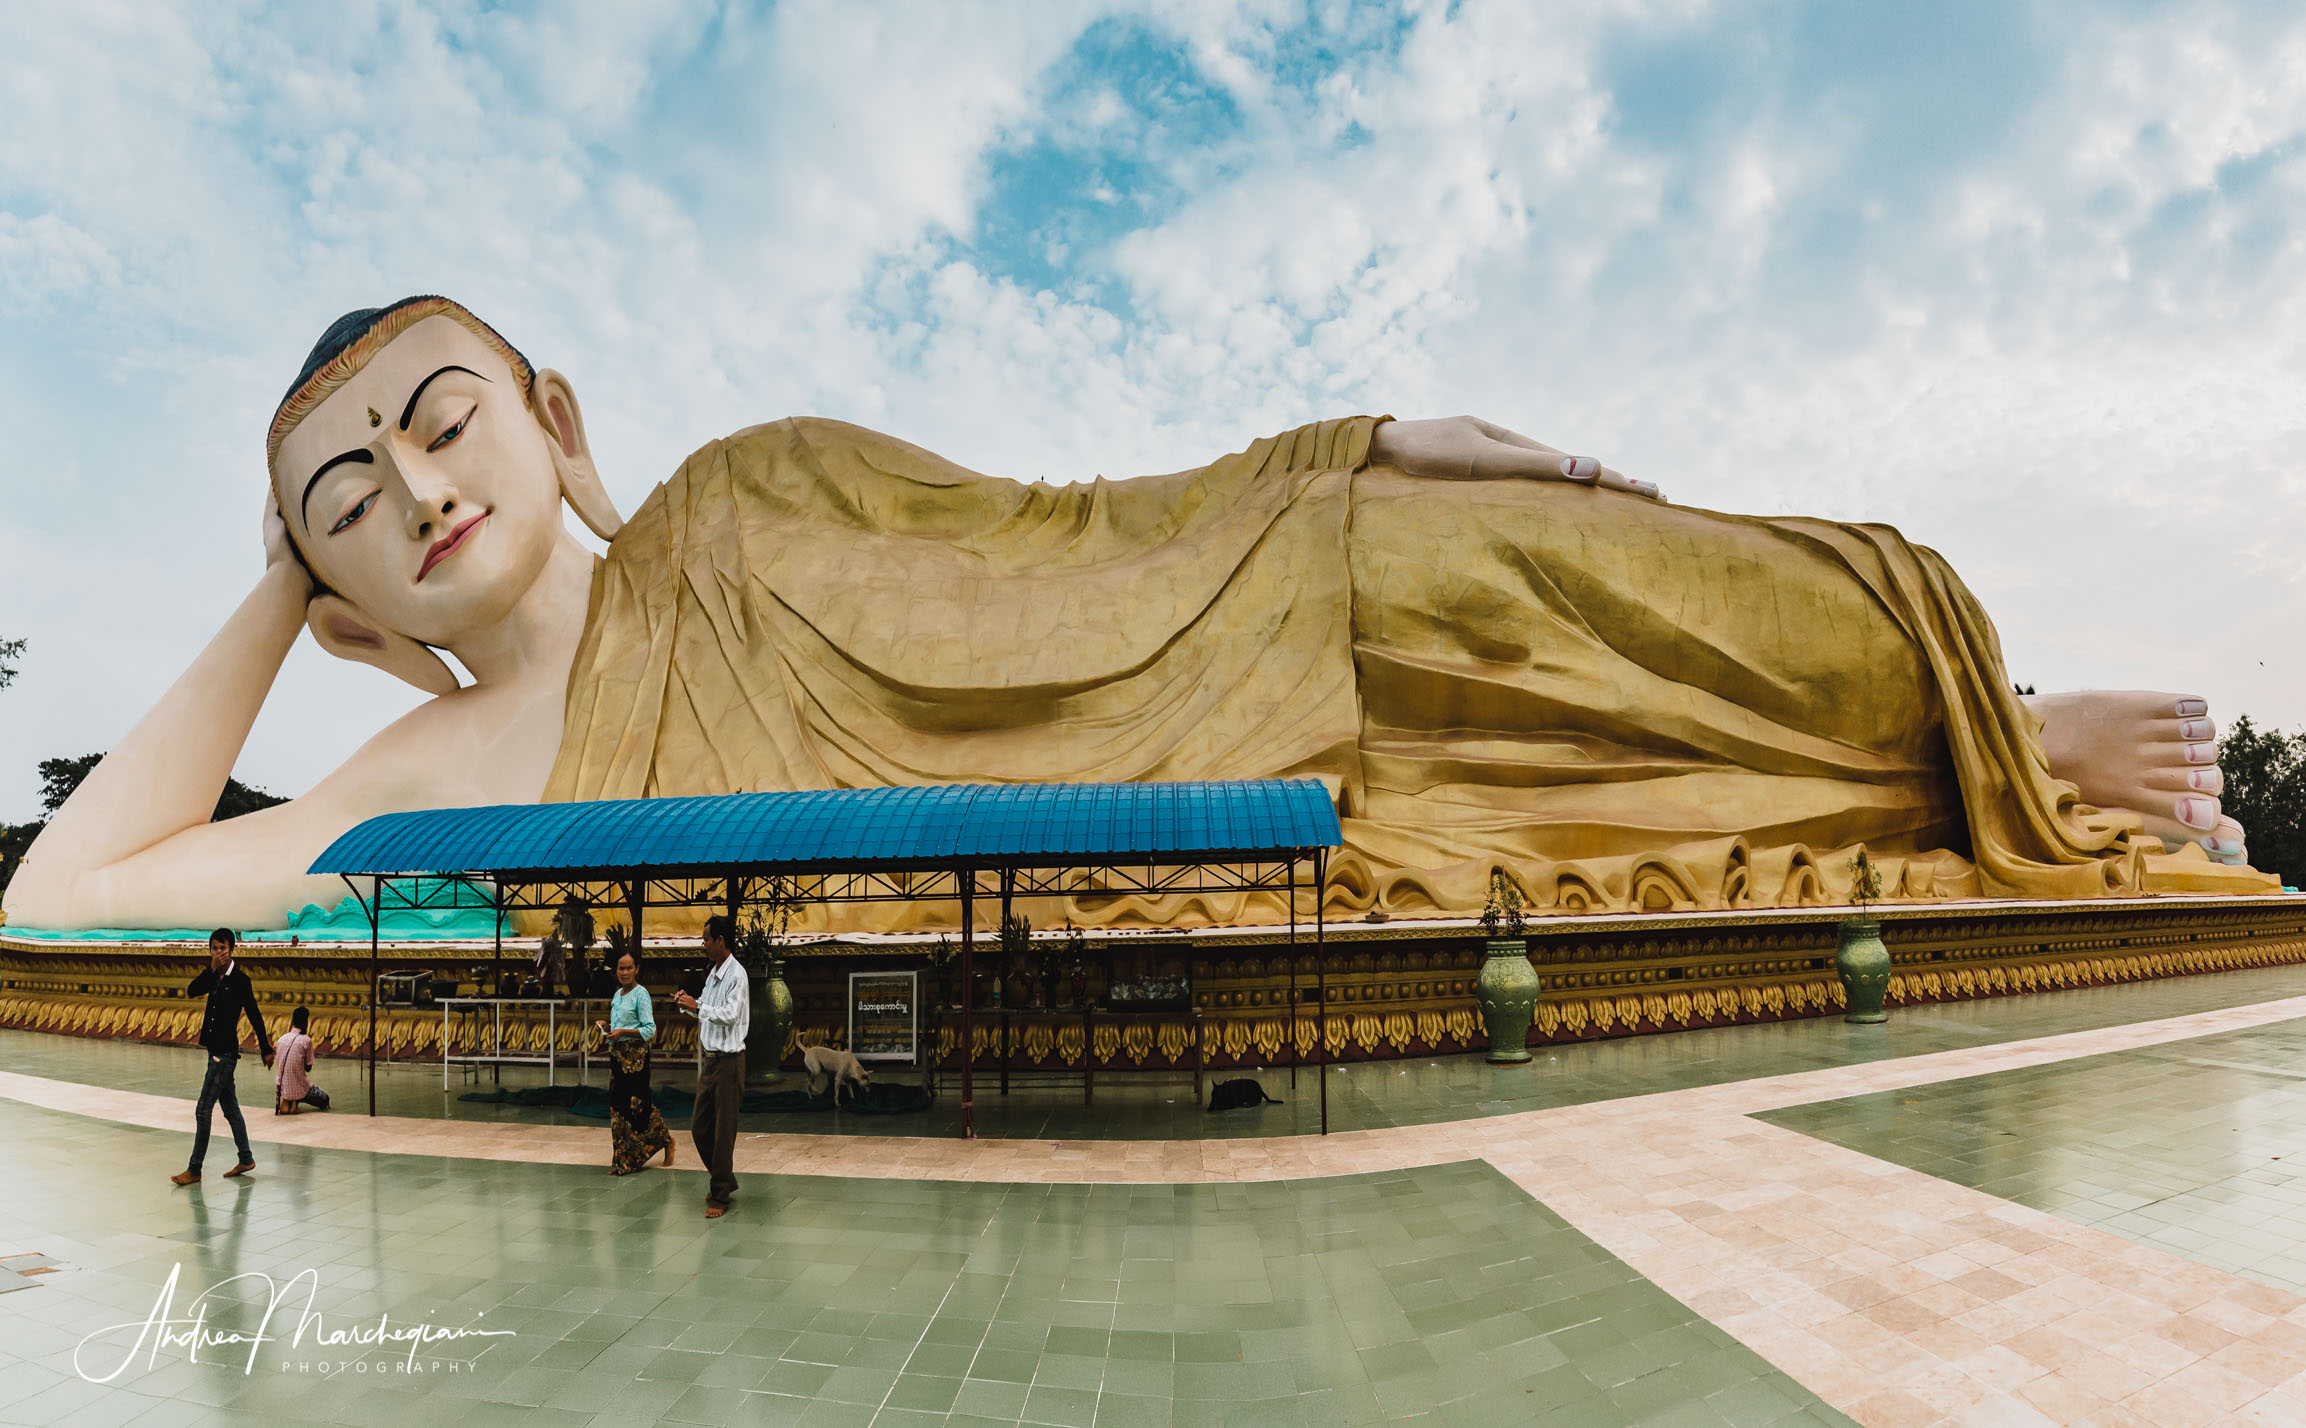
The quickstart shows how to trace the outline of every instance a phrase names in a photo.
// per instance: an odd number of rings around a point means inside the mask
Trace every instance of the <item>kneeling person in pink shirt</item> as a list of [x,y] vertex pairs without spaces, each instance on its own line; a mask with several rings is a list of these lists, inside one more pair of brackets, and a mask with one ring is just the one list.
[[281,1036],[276,1046],[276,1114],[292,1114],[303,1104],[322,1111],[328,1108],[329,1098],[326,1092],[311,1084],[309,1075],[314,1063],[313,1043],[308,1031],[309,1009],[300,1005],[293,1011],[291,1028]]

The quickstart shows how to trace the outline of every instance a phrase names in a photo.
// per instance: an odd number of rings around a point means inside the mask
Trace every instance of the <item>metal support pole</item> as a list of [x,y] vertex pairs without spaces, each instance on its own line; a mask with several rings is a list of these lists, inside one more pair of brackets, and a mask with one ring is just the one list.
[[493,997],[501,995],[501,964],[503,944],[503,923],[504,919],[503,890],[501,882],[493,882],[492,887],[492,904],[495,914],[493,929],[494,940],[492,949],[491,980],[485,994]]
[[1296,1088],[1300,1058],[1297,1033],[1299,1014],[1296,977],[1297,973],[1297,913],[1295,902],[1297,856],[1292,855],[1287,866],[1289,923],[1288,958],[1288,1000],[1289,1020],[1288,1041],[1290,1056],[1291,1088]]
[[999,876],[1001,918],[1000,927],[1000,953],[997,964],[1001,990],[1000,1003],[1000,1035],[1001,1055],[999,1071],[1000,1090],[1004,1098],[1010,1091],[1010,1065],[1012,1054],[1012,1030],[1010,990],[1006,974],[1011,953],[1006,943],[1012,912],[1013,869],[1003,869]]
[[958,878],[961,903],[961,976],[962,995],[960,1039],[962,1134],[965,1139],[976,1139],[973,1118],[973,1013],[974,994],[973,971],[973,907],[974,869],[961,869]]
[[1326,850],[1316,852],[1314,881],[1316,924],[1315,954],[1317,983],[1317,1039],[1319,1043],[1320,1109],[1320,1133],[1325,1136],[1329,1128],[1328,1097],[1328,1070],[1330,1054],[1326,1036],[1326,987],[1325,912],[1324,904]]
[[369,1113],[372,1118],[377,1114],[377,1090],[376,1085],[377,1065],[379,956],[382,876],[372,877],[372,900],[370,910],[371,934],[371,954],[369,967],[368,988],[371,1015],[368,1042],[368,1075]]
[[[484,994],[495,999],[502,997],[502,979],[501,966],[503,938],[504,909],[503,905],[504,895],[501,881],[492,881],[492,902],[495,912],[494,937],[491,968],[491,981]],[[492,1062],[491,1067],[492,1083],[501,1085],[502,1062]],[[444,1090],[446,1085],[446,1065],[447,1045],[444,1039]]]

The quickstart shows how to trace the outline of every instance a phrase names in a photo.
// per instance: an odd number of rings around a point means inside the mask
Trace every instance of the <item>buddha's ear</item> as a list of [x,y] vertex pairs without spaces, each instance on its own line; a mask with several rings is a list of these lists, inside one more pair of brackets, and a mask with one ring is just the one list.
[[307,606],[307,626],[322,648],[336,657],[371,664],[435,696],[453,692],[459,688],[455,675],[436,652],[414,639],[384,627],[342,597],[330,594],[314,597]]
[[580,408],[565,376],[547,368],[536,374],[531,400],[538,421],[545,430],[564,498],[591,530],[603,540],[613,540],[623,523],[599,476],[586,440]]

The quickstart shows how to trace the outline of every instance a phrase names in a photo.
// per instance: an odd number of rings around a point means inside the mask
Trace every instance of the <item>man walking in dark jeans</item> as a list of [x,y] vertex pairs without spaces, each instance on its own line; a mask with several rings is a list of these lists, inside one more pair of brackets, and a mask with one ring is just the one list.
[[235,1076],[239,1054],[239,1023],[244,1014],[253,1028],[266,1067],[274,1063],[274,1049],[258,1009],[250,979],[235,961],[236,936],[229,928],[217,928],[209,940],[210,966],[190,983],[187,996],[207,996],[199,1043],[207,1057],[206,1072],[196,1111],[196,1137],[187,1170],[170,1178],[179,1187],[197,1182],[209,1140],[213,1109],[220,1103],[234,1139],[238,1162],[224,1174],[229,1178],[239,1176],[254,1168],[253,1153],[236,1095]]
[[702,1163],[709,1173],[705,1218],[722,1218],[737,1185],[733,1169],[733,1151],[744,1084],[745,1044],[749,1027],[749,990],[743,968],[731,954],[735,928],[733,917],[719,914],[706,918],[701,941],[711,969],[699,996],[676,992],[675,1005],[697,1017],[702,1061],[697,1095],[692,1114],[692,1134]]

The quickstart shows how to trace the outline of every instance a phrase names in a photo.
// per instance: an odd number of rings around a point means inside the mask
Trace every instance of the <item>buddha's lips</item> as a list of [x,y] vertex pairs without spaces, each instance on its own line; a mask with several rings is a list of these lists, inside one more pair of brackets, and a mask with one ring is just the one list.
[[490,512],[484,511],[457,526],[450,534],[435,542],[430,548],[423,562],[416,580],[421,583],[436,565],[460,548],[469,536],[488,516]]

